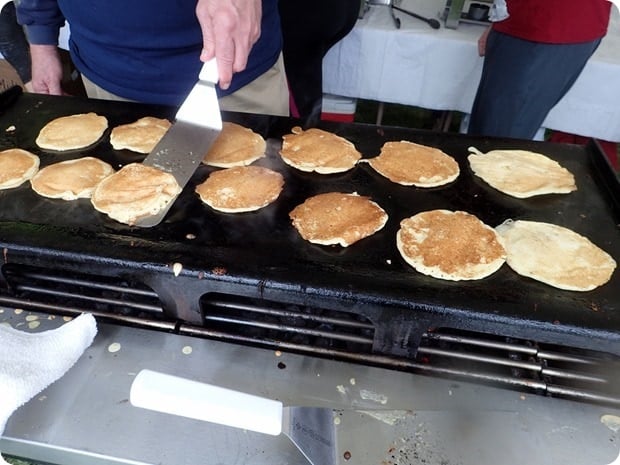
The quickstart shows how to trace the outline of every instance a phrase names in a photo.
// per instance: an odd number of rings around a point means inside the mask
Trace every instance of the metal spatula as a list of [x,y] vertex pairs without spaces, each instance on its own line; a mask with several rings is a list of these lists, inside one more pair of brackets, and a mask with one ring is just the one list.
[[276,436],[283,433],[289,437],[312,465],[336,465],[333,409],[328,408],[308,407],[284,407],[281,402],[191,380],[149,370],[141,370],[131,385],[130,400],[132,405],[143,408]]
[[[222,126],[221,115],[215,87],[218,79],[217,62],[213,59],[204,64],[200,72],[198,81],[178,110],[174,123],[152,151],[145,159],[143,163],[170,173],[174,176],[181,188],[185,186],[194,173],[212,144],[220,133]],[[176,199],[172,199],[158,214],[141,219],[135,225],[143,227],[151,227],[160,223]]]

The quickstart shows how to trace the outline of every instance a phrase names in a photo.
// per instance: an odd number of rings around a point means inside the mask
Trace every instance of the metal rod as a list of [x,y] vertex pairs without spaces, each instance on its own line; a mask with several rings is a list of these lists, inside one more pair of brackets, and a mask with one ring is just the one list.
[[427,18],[412,12],[393,5],[391,5],[391,8],[401,12],[425,22],[434,29],[438,29],[440,28],[440,24],[438,20],[430,18]]
[[160,306],[135,302],[123,299],[104,298],[93,296],[82,295],[70,292],[63,291],[59,291],[20,284],[15,288],[20,292],[31,292],[36,294],[51,295],[58,297],[69,298],[88,301],[121,307],[128,307],[153,312],[163,312],[163,310]]
[[417,349],[419,354],[440,356],[485,363],[495,365],[507,366],[513,368],[518,368],[538,372],[542,371],[542,367],[536,363],[516,361],[514,360],[471,353],[465,353],[439,349],[426,347],[421,347]]
[[309,313],[299,312],[262,307],[257,305],[235,303],[227,302],[220,300],[208,300],[206,304],[221,308],[240,310],[279,317],[286,318],[297,318],[342,326],[352,327],[353,328],[367,330],[374,330],[374,325],[370,323],[342,318],[326,316]]
[[247,320],[238,318],[211,316],[206,316],[205,320],[237,325],[281,331],[290,332],[311,336],[315,336],[333,339],[370,345],[373,343],[373,338],[365,337],[334,332],[303,328],[287,325]]
[[538,353],[535,347],[528,346],[521,344],[510,343],[479,338],[448,334],[432,333],[426,333],[422,336],[434,341],[447,342],[471,345],[475,346],[502,350],[514,352],[519,352],[527,355],[534,356]]

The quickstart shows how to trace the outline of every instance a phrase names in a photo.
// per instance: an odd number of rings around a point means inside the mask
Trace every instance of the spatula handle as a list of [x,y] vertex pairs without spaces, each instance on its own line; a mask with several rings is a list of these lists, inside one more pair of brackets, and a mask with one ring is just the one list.
[[216,85],[219,79],[217,63],[215,58],[212,58],[204,63],[199,74],[199,79],[202,81],[206,81]]
[[273,435],[281,434],[282,428],[283,403],[277,401],[180,377],[148,370],[141,370],[133,381],[130,392],[130,402],[134,406],[156,411],[215,423],[258,432]]

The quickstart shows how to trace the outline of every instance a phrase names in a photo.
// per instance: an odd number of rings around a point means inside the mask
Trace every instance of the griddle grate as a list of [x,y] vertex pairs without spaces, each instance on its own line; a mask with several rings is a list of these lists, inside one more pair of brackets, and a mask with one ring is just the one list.
[[2,265],[2,272],[0,282],[0,304],[41,311],[65,314],[76,314],[87,312],[103,317],[135,324],[139,324],[144,321],[158,322],[164,319],[163,309],[157,294],[142,283],[118,277],[109,277],[64,271],[60,272],[32,266],[9,264]]
[[206,294],[201,300],[201,305],[204,315],[205,327],[224,333],[235,334],[242,334],[257,341],[287,341],[291,343],[307,346],[312,348],[357,353],[369,353],[372,349],[374,338],[374,324],[364,316],[346,312],[327,310],[297,305],[292,305],[271,301],[218,294]]
[[271,348],[412,372],[495,385],[520,391],[584,401],[620,406],[620,357],[605,353],[555,345],[541,344],[534,341],[446,328],[440,328],[424,333],[414,359],[387,353],[378,353],[373,348],[376,331],[373,322],[362,315],[253,298],[208,293],[204,295],[199,303],[204,316],[203,326],[198,326],[170,320],[165,314],[157,294],[142,283],[119,277],[96,276],[65,271],[59,272],[31,266],[4,264],[0,284],[0,305],[50,313],[73,314],[88,312],[118,323],[255,346]]
[[369,321],[360,320],[358,315],[290,305],[264,300],[215,295],[204,297],[205,323],[203,328],[183,326],[179,330],[188,334],[282,349],[426,374],[491,384],[539,394],[620,406],[620,357],[602,352],[538,343],[534,341],[446,328],[437,329],[424,333],[414,359],[410,359],[373,352],[372,326]]

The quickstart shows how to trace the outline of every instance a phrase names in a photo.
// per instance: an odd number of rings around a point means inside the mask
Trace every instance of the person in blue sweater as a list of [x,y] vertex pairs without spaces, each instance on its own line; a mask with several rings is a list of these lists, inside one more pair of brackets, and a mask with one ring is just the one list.
[[168,105],[180,105],[197,79],[203,61],[217,57],[219,76],[218,93],[222,109],[288,116],[288,92],[281,54],[282,39],[277,0],[17,0],[17,20],[24,26],[29,43],[32,60],[32,87],[35,92],[60,95],[62,70],[57,47],[59,30],[67,22],[70,28],[69,47],[72,61],[81,74],[89,97],[117,99]]

